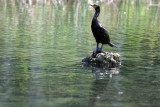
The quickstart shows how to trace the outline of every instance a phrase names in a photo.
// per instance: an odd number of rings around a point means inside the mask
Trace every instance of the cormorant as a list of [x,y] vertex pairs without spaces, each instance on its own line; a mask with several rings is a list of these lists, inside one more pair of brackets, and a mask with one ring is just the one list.
[[[103,44],[108,44],[108,45],[112,47],[116,47],[117,49],[117,46],[110,42],[110,39],[108,31],[98,22],[97,17],[99,16],[100,12],[100,6],[96,4],[89,4],[95,9],[95,13],[93,17],[91,26],[92,32],[95,38],[97,43],[97,48],[92,52],[94,53],[98,52],[102,52]],[[99,43],[101,43],[102,44],[101,48],[99,48]]]

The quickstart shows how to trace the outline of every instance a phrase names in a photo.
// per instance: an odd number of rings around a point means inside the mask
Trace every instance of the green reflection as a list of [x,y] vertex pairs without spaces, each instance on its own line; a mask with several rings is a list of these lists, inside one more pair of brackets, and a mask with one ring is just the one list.
[[32,0],[14,0],[10,1],[0,0],[0,106],[31,107],[51,106],[58,107],[66,106],[69,107],[104,107],[108,106],[129,107],[155,106],[159,105],[160,96],[159,95],[160,81],[159,77],[160,51],[160,19],[159,8],[156,4],[160,2],[157,0],[150,0],[150,2],[145,0],[125,0],[100,2],[98,3],[101,7],[101,13],[98,19],[109,31],[112,42],[120,47],[115,49],[105,45],[103,50],[111,52],[117,52],[121,54],[122,67],[118,69],[119,74],[114,74],[110,76],[111,69],[107,70],[92,67],[86,68],[81,67],[81,59],[85,57],[95,49],[96,43],[92,35],[90,26],[94,10],[87,5],[97,1],[75,0],[46,0],[42,1]]

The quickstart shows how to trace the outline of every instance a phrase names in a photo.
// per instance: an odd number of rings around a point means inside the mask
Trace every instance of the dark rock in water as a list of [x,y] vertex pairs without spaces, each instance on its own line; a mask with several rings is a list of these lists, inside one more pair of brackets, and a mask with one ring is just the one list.
[[98,66],[102,66],[105,67],[103,66],[111,68],[120,66],[121,65],[120,60],[119,61],[120,55],[118,53],[114,53],[110,52],[112,53],[104,52],[100,52],[102,53],[93,53],[92,55],[88,55],[86,58],[82,59],[82,63],[87,65]]

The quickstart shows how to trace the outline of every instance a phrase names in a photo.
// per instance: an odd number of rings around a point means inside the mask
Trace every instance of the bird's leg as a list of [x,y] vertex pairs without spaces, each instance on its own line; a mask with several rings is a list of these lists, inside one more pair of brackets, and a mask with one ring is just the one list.
[[99,43],[97,43],[97,46],[96,51],[99,51]]
[[102,43],[100,50],[101,53],[102,51],[103,45]]
[[97,45],[96,49],[92,52],[95,53],[99,52],[100,47],[99,49],[99,43],[97,43]]

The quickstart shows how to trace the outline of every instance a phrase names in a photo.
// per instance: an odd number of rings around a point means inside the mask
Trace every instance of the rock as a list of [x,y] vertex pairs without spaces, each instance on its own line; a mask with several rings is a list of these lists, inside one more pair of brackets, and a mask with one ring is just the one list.
[[103,62],[105,57],[105,54],[104,53],[101,53],[97,54],[95,59],[100,62]]
[[82,59],[82,63],[85,64],[89,65],[102,66],[109,67],[110,68],[117,67],[121,65],[120,60],[120,55],[117,53],[102,52],[100,53],[94,53],[90,55],[89,54],[86,58]]

